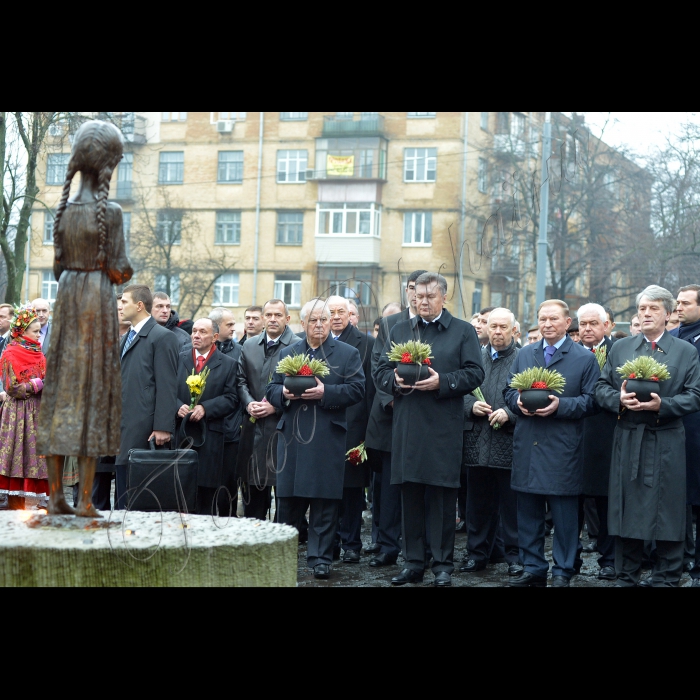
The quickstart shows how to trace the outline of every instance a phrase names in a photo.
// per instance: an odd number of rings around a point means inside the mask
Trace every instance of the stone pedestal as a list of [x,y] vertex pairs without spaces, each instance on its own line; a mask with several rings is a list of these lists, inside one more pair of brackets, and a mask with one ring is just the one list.
[[0,587],[38,586],[103,587],[235,587],[242,586],[265,587],[296,586],[297,568],[297,532],[295,528],[258,520],[164,513],[124,512],[104,513],[104,521],[77,517],[36,515],[29,511],[2,511],[0,515]]

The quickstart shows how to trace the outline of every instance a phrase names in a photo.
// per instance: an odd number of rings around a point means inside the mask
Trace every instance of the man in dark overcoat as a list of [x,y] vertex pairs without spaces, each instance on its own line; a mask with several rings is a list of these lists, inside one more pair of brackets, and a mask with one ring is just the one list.
[[122,319],[131,323],[131,330],[123,336],[120,345],[122,388],[122,414],[120,451],[115,463],[116,483],[116,508],[126,508],[126,475],[129,449],[148,449],[150,439],[154,439],[157,445],[169,443],[175,430],[175,422],[178,405],[177,388],[178,356],[182,345],[174,334],[161,326],[151,316],[153,298],[148,287],[141,285],[130,285],[125,288],[122,295]]
[[[368,420],[375,392],[374,384],[371,373],[371,355],[374,343],[374,338],[358,330],[350,321],[348,299],[338,296],[331,296],[326,301],[331,317],[331,335],[334,339],[348,344],[356,348],[359,352],[365,377],[365,394],[361,401],[347,408],[346,415],[347,426],[346,451],[356,448],[365,441]],[[347,460],[345,466],[343,497],[340,507],[338,534],[339,543],[344,551],[342,562],[347,563],[359,563],[362,546],[361,538],[362,518],[365,501],[364,489],[369,483],[369,465],[367,461],[356,466]]]
[[282,350],[280,360],[292,354],[304,354],[327,363],[330,373],[321,379],[316,376],[316,387],[305,391],[300,397],[295,396],[284,387],[285,376],[275,372],[266,392],[266,399],[283,414],[277,425],[277,492],[279,500],[278,522],[297,526],[310,503],[307,563],[316,578],[326,579],[330,575],[340,502],[343,495],[347,428],[346,409],[362,400],[366,388],[359,351],[348,344],[333,340],[330,336],[330,313],[324,301],[312,300],[301,310],[306,338]]
[[[687,542],[692,543],[693,537],[692,526],[693,515],[700,521],[700,412],[684,415],[683,420],[686,437],[686,456],[687,492],[686,496],[688,505],[686,528]],[[700,285],[691,284],[680,288],[677,295],[677,310],[680,323],[678,327],[670,331],[671,335],[687,341],[700,353]],[[690,556],[692,587],[700,587],[700,526],[697,525],[694,544],[694,552]],[[687,553],[693,549],[692,544],[687,547]]]
[[396,363],[391,362],[385,353],[381,354],[375,373],[376,386],[386,393],[394,392],[392,456],[392,484],[401,484],[403,516],[402,531],[406,566],[391,582],[395,585],[422,582],[425,565],[426,541],[426,501],[428,513],[428,542],[433,558],[434,586],[450,586],[454,568],[455,506],[459,487],[462,458],[463,397],[481,384],[484,377],[478,337],[473,326],[452,316],[444,307],[447,290],[446,279],[439,274],[427,273],[416,279],[416,304],[420,316],[396,324],[390,332],[389,341],[399,343],[415,340],[431,344],[432,356],[428,379],[418,381],[410,388],[395,373]]
[[[598,578],[602,580],[612,580],[616,579],[615,566],[615,538],[609,535],[607,523],[608,501],[608,487],[614,430],[617,423],[617,415],[603,410],[585,419],[584,424],[583,457],[583,496],[593,500],[598,518],[598,529],[596,549],[599,555],[597,563],[599,567]],[[609,325],[607,314],[603,306],[593,303],[589,303],[580,307],[577,313],[581,346],[593,353],[600,348],[607,354],[614,343],[607,336]],[[579,531],[583,526],[583,502],[579,509]]]
[[[665,289],[652,284],[637,296],[637,307],[642,329],[639,335],[620,339],[613,345],[596,388],[596,398],[601,407],[619,415],[614,437],[610,473],[608,527],[610,534],[619,536],[617,563],[618,585],[626,588],[639,584],[645,541],[656,540],[657,558],[653,565],[651,580],[653,587],[673,587],[678,585],[682,574],[684,542],[686,535],[686,462],[684,416],[700,410],[700,364],[697,351],[690,343],[670,335],[664,328],[677,300]],[[640,356],[650,356],[667,366],[671,378],[660,382],[650,401],[640,402],[634,393],[627,393],[627,383],[616,370],[626,362]]]
[[[200,318],[192,325],[192,348],[181,352],[179,357],[178,378],[178,397],[180,404],[177,413],[178,418],[195,424],[203,421],[206,425],[206,436],[202,445],[196,437],[193,447],[198,453],[199,462],[197,482],[197,513],[236,517],[231,511],[231,505],[218,500],[219,489],[232,481],[225,472],[235,470],[235,464],[225,464],[225,443],[227,420],[235,411],[238,405],[236,382],[237,362],[217,350],[215,342],[218,338],[218,325],[209,318]],[[199,375],[206,367],[209,371],[204,391],[194,409],[190,410],[191,395],[186,380],[193,370]],[[187,424],[184,431],[189,432]]]
[[[373,528],[376,532],[376,542],[378,550],[370,561],[370,566],[377,567],[395,564],[401,551],[401,485],[391,483],[391,465],[393,405],[394,401],[393,389],[385,393],[375,382],[376,392],[374,396],[366,433],[365,446],[376,452],[376,458],[373,462],[374,471],[372,482],[372,506]],[[404,310],[381,318],[379,331],[373,347],[372,356],[372,372],[373,378],[380,358],[387,350],[387,344],[391,329],[399,322],[409,320],[417,315],[415,304],[415,280],[427,271],[415,270],[408,276],[405,291],[407,305]]]
[[272,299],[263,306],[264,332],[256,336],[251,336],[243,346],[239,362],[238,381],[238,394],[245,411],[241,432],[241,448],[239,452],[237,470],[242,482],[244,509],[245,517],[265,520],[271,505],[271,490],[276,484],[274,438],[278,421],[283,411],[276,408],[265,399],[266,388],[275,371],[281,351],[299,340],[288,325],[290,317],[286,304],[279,299]]
[[520,351],[512,368],[513,375],[532,367],[545,367],[559,372],[566,379],[562,394],[551,393],[548,407],[530,413],[521,405],[519,391],[509,386],[505,391],[505,399],[510,410],[518,416],[514,434],[511,486],[518,494],[518,540],[525,571],[508,585],[518,587],[543,587],[547,585],[548,562],[544,554],[545,528],[545,502],[549,504],[554,523],[552,586],[566,588],[575,572],[574,564],[579,546],[578,507],[579,497],[582,492],[584,419],[598,410],[594,400],[595,383],[599,376],[598,364],[593,354],[574,342],[566,333],[571,321],[567,304],[560,300],[546,300],[539,306],[538,323],[543,340],[527,346]]
[[492,554],[500,519],[502,526],[504,552],[510,577],[523,573],[518,544],[517,513],[517,497],[510,484],[513,455],[513,434],[518,417],[506,406],[503,393],[509,382],[511,368],[520,349],[514,339],[515,319],[511,311],[504,308],[497,308],[489,313],[486,328],[490,342],[481,349],[485,375],[481,388],[485,401],[481,401],[471,393],[464,397],[465,426],[464,435],[464,462],[468,469],[467,510],[467,544],[468,556],[460,567],[460,572],[473,573],[485,569]]

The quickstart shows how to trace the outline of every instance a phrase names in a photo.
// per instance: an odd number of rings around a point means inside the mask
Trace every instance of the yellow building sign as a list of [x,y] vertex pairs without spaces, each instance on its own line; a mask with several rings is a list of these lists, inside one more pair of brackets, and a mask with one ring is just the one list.
[[354,173],[354,155],[346,156],[336,156],[328,154],[327,157],[327,176],[344,176],[351,177]]

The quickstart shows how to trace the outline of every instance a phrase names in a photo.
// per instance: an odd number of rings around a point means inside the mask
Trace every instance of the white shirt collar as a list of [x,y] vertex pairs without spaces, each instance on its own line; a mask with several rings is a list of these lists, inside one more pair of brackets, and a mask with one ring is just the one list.
[[135,325],[136,326],[132,325],[132,331],[133,329],[137,335],[146,323],[151,317],[149,316],[144,319]]
[[208,357],[212,350],[214,346],[212,345],[207,353],[205,354],[200,353],[196,348],[195,351],[195,356],[198,357],[202,356],[206,359]]

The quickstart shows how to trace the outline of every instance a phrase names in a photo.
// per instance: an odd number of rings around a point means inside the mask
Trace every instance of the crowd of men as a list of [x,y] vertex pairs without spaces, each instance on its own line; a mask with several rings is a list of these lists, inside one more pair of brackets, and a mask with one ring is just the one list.
[[[573,322],[566,302],[548,299],[538,308],[538,321],[522,339],[520,325],[508,308],[484,308],[466,323],[446,310],[447,283],[443,276],[416,269],[407,279],[404,304],[387,303],[371,334],[358,331],[358,308],[345,297],[314,298],[301,307],[301,333],[293,333],[288,306],[279,298],[244,310],[244,334],[237,340],[232,310],[217,307],[207,317],[180,321],[167,295],[136,284],[126,287],[118,300],[123,405],[120,454],[101,458],[92,496],[97,509],[122,508],[128,504],[128,454],[131,449],[172,443],[206,424],[205,438],[193,444],[199,455],[197,513],[236,516],[240,504],[245,517],[274,520],[296,527],[307,546],[307,564],[317,579],[330,578],[334,563],[361,564],[363,510],[372,503],[372,531],[369,567],[397,567],[392,585],[421,583],[428,568],[436,587],[450,587],[454,570],[470,576],[497,562],[507,562],[508,586],[519,587],[567,587],[582,567],[582,530],[589,530],[588,551],[598,551],[598,577],[621,586],[677,586],[685,568],[700,587],[700,545],[692,531],[700,503],[700,285],[682,286],[676,297],[654,284],[639,293],[629,333],[615,332],[612,310],[592,302],[580,307]],[[532,367],[555,368],[566,380],[562,393],[551,393],[547,407],[528,412],[510,383],[513,375]],[[617,368],[642,354],[666,364],[671,375],[645,403],[629,392]],[[282,358],[300,353],[325,362],[331,372],[299,396],[288,389],[276,366]],[[428,378],[406,383],[387,354],[391,346],[415,340],[431,344]],[[50,304],[39,298],[33,302],[42,326],[41,346],[50,353]],[[204,395],[192,410],[186,377],[209,369]],[[0,304],[0,353],[8,331],[12,308]],[[454,565],[455,533],[467,534],[465,559]],[[363,445],[367,461],[348,460],[348,453]],[[544,544],[552,533],[551,580]],[[653,571],[646,580],[640,575],[645,565]],[[605,362],[600,367],[598,349],[605,348]]]

